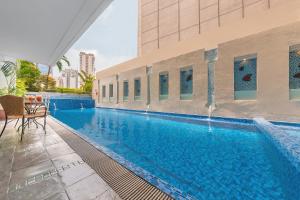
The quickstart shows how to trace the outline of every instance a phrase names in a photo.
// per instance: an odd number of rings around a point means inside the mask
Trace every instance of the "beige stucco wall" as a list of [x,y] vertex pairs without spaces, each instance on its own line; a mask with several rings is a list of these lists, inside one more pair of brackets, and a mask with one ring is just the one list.
[[[214,113],[214,115],[237,117],[245,117],[250,118],[259,116],[263,116],[268,119],[281,120],[300,120],[300,101],[289,100],[289,46],[300,43],[300,23],[296,23],[285,27],[278,28],[262,33],[218,45],[219,56],[215,72],[215,82],[217,109]],[[234,69],[233,64],[235,56],[236,57],[252,54],[257,53],[257,99],[253,101],[246,101],[234,100]]]
[[[99,93],[98,91],[99,98],[97,99],[99,104],[105,105],[109,107],[114,107],[117,103],[117,82],[116,75],[113,75],[100,80],[100,87],[98,86],[99,90],[98,88]],[[109,98],[109,85],[112,84],[113,84],[113,98]],[[102,96],[102,86],[105,86],[106,88],[105,94],[106,93],[105,97]]]
[[[119,105],[116,105],[117,107],[122,108],[136,109],[141,110],[145,110],[147,106],[146,107],[147,97],[147,81],[146,70],[146,66],[144,66],[136,69],[121,73],[120,74],[119,78],[120,82],[120,93],[119,91],[120,97],[120,101]],[[140,78],[141,82],[141,99],[139,100],[135,100],[134,97],[134,81],[136,78]],[[123,101],[123,83],[124,81],[128,81],[129,87],[128,101]]]
[[171,58],[202,49],[208,49],[215,48],[220,44],[230,41],[273,29],[273,28],[285,26],[289,24],[295,23],[300,21],[300,0],[284,0],[286,1],[279,0],[276,4],[273,1],[271,8],[266,11],[265,10],[255,9],[251,11],[256,14],[247,15],[239,20],[233,20],[229,23],[216,29],[207,31],[179,42],[175,42],[171,43],[167,46],[156,49],[148,53],[123,63],[107,68],[96,73],[97,79],[133,69],[142,66],[152,65],[154,63]]
[[[215,94],[217,107],[213,114],[215,116],[219,116],[249,118],[261,116],[271,120],[296,121],[300,121],[300,101],[289,100],[289,46],[300,43],[300,21],[283,27],[277,28],[250,36],[220,44],[218,47],[218,60],[215,67]],[[204,58],[204,50],[200,50],[181,55],[152,64],[152,70],[150,82],[150,95],[151,99],[149,109],[146,104],[147,94],[147,82],[146,67],[142,67],[127,71],[119,74],[120,84],[119,96],[120,100],[119,104],[106,101],[99,104],[101,106],[136,109],[169,112],[196,114],[207,115],[207,85],[208,79],[207,64]],[[257,100],[234,100],[234,58],[252,54],[257,54]],[[180,100],[180,68],[193,65],[193,100]],[[169,100],[159,100],[159,73],[169,71]],[[142,101],[134,101],[133,96],[133,82],[135,77],[141,77],[142,83]],[[124,80],[129,80],[129,97],[128,102],[122,102]],[[115,75],[100,79],[101,84],[107,85],[116,80]]]
[[269,9],[272,9],[281,4],[284,4],[290,0],[284,0],[139,0],[139,37],[139,55],[143,55],[151,52],[156,49],[163,48],[175,43],[191,38],[204,33],[217,30],[219,27],[223,27],[246,18],[255,16],[259,12],[268,12]]
[[[147,84],[146,67],[141,67],[136,69],[125,72],[119,74],[119,94],[117,94],[117,80],[115,74],[114,76],[110,76],[100,80],[100,94],[99,92],[100,97],[100,101],[97,102],[98,106],[101,106],[115,108],[124,108],[133,109],[144,110],[148,107],[146,106],[147,98]],[[141,99],[139,100],[135,100],[134,97],[134,81],[136,78],[140,78],[141,82]],[[129,87],[128,101],[123,101],[123,85],[124,81],[128,81]],[[113,101],[109,101],[108,96],[109,92],[108,87],[109,89],[109,84],[113,84],[114,88],[114,99]],[[102,86],[105,85],[107,89],[106,90],[106,98],[102,98]]]
[[[204,59],[204,51],[213,48],[218,48],[218,60],[215,69],[215,88],[217,109],[213,112],[213,116],[242,117],[250,118],[260,116],[273,120],[294,121],[300,122],[300,102],[289,100],[289,45],[300,44],[300,0],[277,1],[271,1],[273,6],[268,11],[257,9],[252,11],[256,14],[247,16],[240,21],[233,21],[210,32],[206,32],[189,39],[171,44],[167,47],[154,50],[150,53],[143,55],[131,60],[101,71],[97,73],[97,78],[101,83],[105,83],[109,77],[115,77],[116,73],[120,75],[120,90],[119,95],[121,101],[117,104],[112,104],[100,102],[100,106],[114,107],[169,112],[187,113],[207,115],[207,66]],[[234,101],[234,79],[233,66],[234,58],[257,53],[257,99],[252,101]],[[193,99],[186,101],[180,100],[179,69],[192,64],[194,69],[193,92]],[[159,101],[159,86],[158,74],[163,71],[169,71],[169,100]],[[142,76],[142,101],[133,101],[133,79],[137,76]],[[146,104],[147,91],[146,66],[152,66],[152,71],[150,83],[151,99],[149,109]],[[129,79],[129,102],[121,102],[123,90],[122,80]]]
[[[153,67],[151,77],[151,99],[150,110],[156,111],[169,112],[188,113],[197,114],[202,113],[207,114],[207,110],[206,106],[207,102],[207,68],[204,59],[204,50],[200,50],[177,57],[166,60],[153,64]],[[180,100],[180,68],[192,66],[193,70],[193,96],[191,100]],[[162,72],[169,72],[169,95],[168,99],[164,100],[159,100],[159,74]]]

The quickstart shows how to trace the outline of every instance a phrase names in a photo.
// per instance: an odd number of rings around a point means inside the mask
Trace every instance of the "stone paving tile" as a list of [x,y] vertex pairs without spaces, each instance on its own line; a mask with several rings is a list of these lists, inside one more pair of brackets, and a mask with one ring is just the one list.
[[55,194],[60,192],[63,193],[64,189],[60,182],[60,181],[59,177],[51,177],[48,179],[46,179],[42,181],[35,184],[28,185],[23,187],[18,190],[9,191],[8,196],[10,200],[43,200],[49,198]]
[[0,181],[0,199],[3,200],[7,199],[7,188],[9,183],[9,179],[3,180],[2,178]]
[[17,133],[14,131],[10,129],[7,129],[7,132],[1,137],[0,150],[0,154],[1,156],[1,151],[9,149],[14,148],[18,142]]
[[44,146],[48,146],[62,142],[64,142],[63,139],[62,139],[57,135],[52,134],[50,135],[46,135],[41,137],[41,140],[44,145]]
[[25,129],[25,135],[24,133],[23,138],[21,142],[20,140],[18,145],[23,146],[29,145],[40,141],[40,136],[36,131],[36,129],[29,128],[31,129]]
[[121,200],[121,199],[113,190],[109,189],[108,190],[104,192],[104,193],[99,196],[94,199],[96,200]]
[[13,171],[15,171],[19,169],[31,166],[36,165],[44,161],[49,160],[48,154],[43,146],[35,146],[35,147],[27,149],[24,151],[15,152],[14,159],[13,167]]
[[59,170],[59,174],[61,177],[63,183],[67,186],[69,186],[83,179],[84,178],[89,176],[96,172],[92,169],[85,163],[82,160],[77,154],[73,153],[64,156],[58,157],[53,160],[54,164],[58,169],[62,167],[66,169],[67,170]]
[[[68,200],[72,199],[76,200],[101,199],[119,199],[118,195],[85,163],[64,141],[51,127],[47,126],[47,134],[41,129],[36,129],[33,125],[29,130],[27,128],[22,142],[19,141],[20,137],[10,124],[0,141],[0,200]],[[48,174],[48,176],[43,176]]]
[[74,150],[69,147],[65,142],[59,142],[61,143],[54,144],[46,147],[47,150],[49,154],[50,158],[53,158],[69,154],[74,153]]
[[44,173],[55,169],[54,165],[52,163],[50,160],[47,160],[36,165],[18,170],[12,173],[11,179],[10,182],[10,186],[12,186],[23,182],[27,180],[28,178],[39,175]]
[[108,186],[97,174],[92,174],[92,175],[70,186],[66,188],[69,197],[70,197],[71,200],[93,200],[105,193],[104,192],[108,190],[109,187]]
[[45,199],[46,200],[69,200],[69,199],[65,192],[61,193],[54,194],[54,195],[50,197]]

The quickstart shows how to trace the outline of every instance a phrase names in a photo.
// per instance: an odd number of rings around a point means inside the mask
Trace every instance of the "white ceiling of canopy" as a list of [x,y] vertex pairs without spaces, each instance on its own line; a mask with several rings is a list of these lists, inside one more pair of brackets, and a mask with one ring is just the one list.
[[90,26],[105,9],[110,4],[112,0],[0,0],[0,54],[10,57],[26,59],[33,62],[49,65],[53,65],[61,56],[65,54],[68,50]]

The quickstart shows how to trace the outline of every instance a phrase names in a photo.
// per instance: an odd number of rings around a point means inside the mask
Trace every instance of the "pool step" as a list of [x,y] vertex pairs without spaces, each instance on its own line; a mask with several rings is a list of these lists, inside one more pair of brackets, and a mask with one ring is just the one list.
[[289,134],[284,130],[279,128],[263,118],[254,118],[254,123],[259,130],[267,136],[284,155],[298,171],[299,173],[300,171],[300,137],[294,136]]

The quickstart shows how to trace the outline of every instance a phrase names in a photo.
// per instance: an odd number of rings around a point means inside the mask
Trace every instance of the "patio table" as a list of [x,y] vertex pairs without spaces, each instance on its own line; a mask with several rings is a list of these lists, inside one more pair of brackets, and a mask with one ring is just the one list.
[[[41,101],[40,102],[35,100],[31,101],[25,101],[24,106],[24,108],[28,116],[33,116],[28,118],[24,125],[25,126],[27,125],[29,128],[31,121],[36,125],[36,127],[37,129],[39,125],[40,126],[44,129],[45,129],[44,125],[43,125],[36,120],[36,117],[41,117],[41,115],[38,115],[38,112],[42,112],[40,111],[46,112],[47,108],[45,103]],[[20,127],[19,125],[18,129],[18,131]]]

